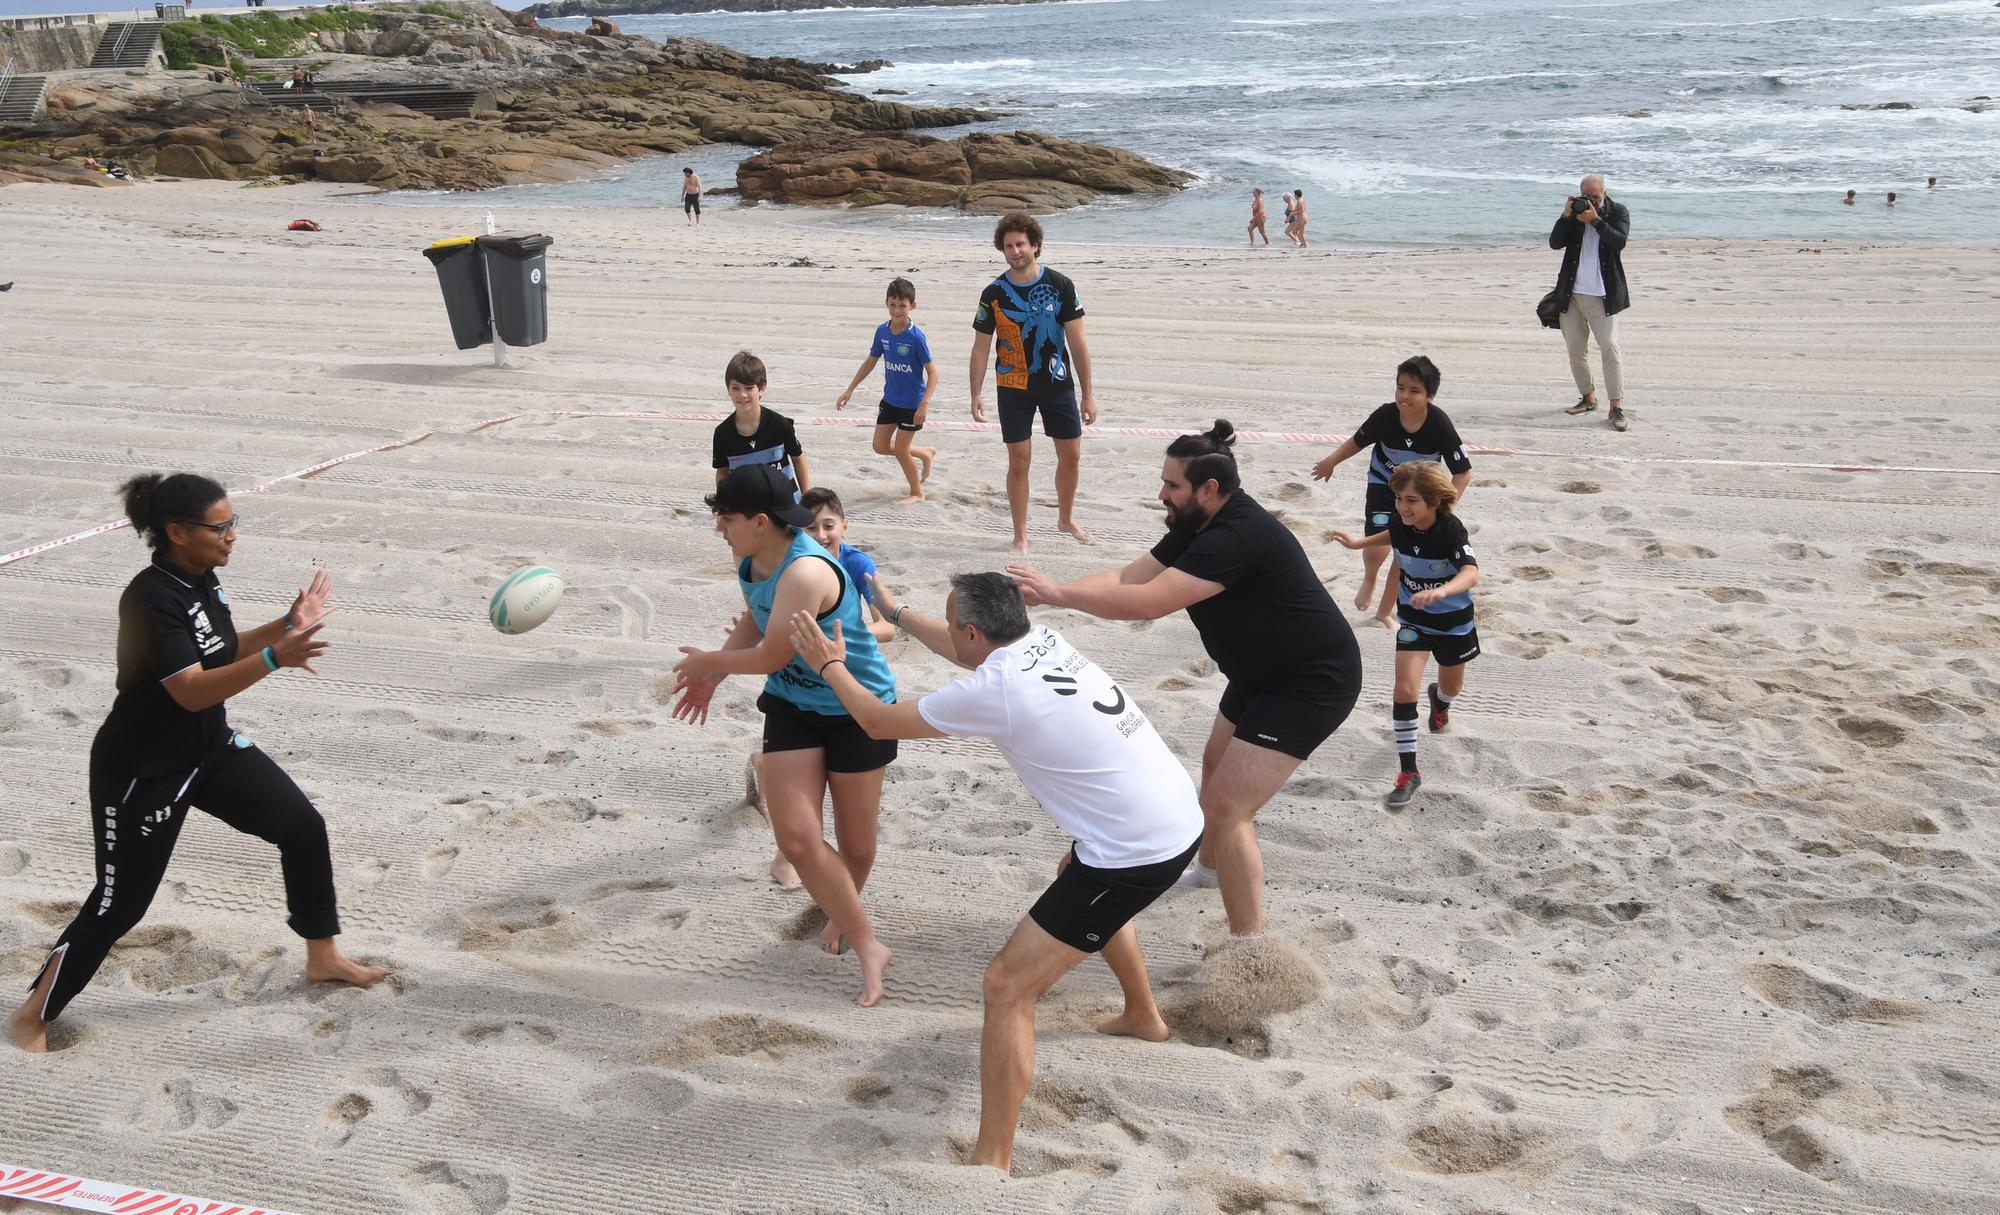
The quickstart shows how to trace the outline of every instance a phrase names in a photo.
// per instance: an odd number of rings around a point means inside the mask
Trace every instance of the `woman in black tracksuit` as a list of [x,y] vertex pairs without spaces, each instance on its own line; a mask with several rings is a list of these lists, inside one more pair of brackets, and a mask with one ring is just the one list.
[[153,562],[130,582],[119,603],[116,699],[91,748],[89,777],[98,882],[40,970],[26,1000],[10,1019],[16,1043],[28,1051],[46,1050],[46,1026],[88,982],[115,943],[139,923],[159,886],[190,804],[279,848],[291,928],[306,940],[306,978],[369,985],[387,973],[343,957],[333,940],[339,929],[326,827],[313,805],[273,760],[228,726],[223,702],[285,667],[305,667],[329,646],[319,638],[331,581],[319,570],[283,617],[238,634],[215,570],[228,564],[236,537],[236,519],[223,487],[207,477],[183,473],[136,476],[121,488],[127,515],[153,551]]

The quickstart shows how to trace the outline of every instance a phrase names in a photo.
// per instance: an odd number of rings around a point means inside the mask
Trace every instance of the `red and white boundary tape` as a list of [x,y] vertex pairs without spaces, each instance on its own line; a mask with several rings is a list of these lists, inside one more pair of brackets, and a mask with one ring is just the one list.
[[58,1207],[117,1215],[286,1215],[278,1210],[246,1204],[220,1202],[161,1191],[0,1164],[0,1196]]
[[[1710,458],[1648,457],[1467,445],[1469,454],[1572,460],[1582,464],[1652,464],[1821,471],[2000,476],[2000,468],[1904,466]],[[715,423],[718,411],[553,411],[534,411],[496,417],[450,431],[431,431],[338,456],[234,492],[257,493],[286,481],[302,479],[365,456],[410,446],[440,433],[471,434],[525,418],[580,419],[623,419]],[[0,567],[61,547],[129,526],[126,520],[117,520],[0,556]],[[1243,441],[1337,446],[1347,440],[1347,434],[1265,431],[1237,431],[1237,437]],[[1087,435],[1172,439],[1188,432],[1175,428],[1090,426]],[[852,417],[809,415],[794,417],[794,423],[872,429],[874,418],[858,413]],[[981,432],[998,431],[997,423],[951,420],[926,422],[929,428]]]

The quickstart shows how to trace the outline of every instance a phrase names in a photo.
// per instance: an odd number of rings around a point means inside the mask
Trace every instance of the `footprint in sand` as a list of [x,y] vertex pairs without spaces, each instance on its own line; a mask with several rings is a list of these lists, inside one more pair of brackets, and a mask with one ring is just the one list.
[[524,1021],[479,1023],[462,1028],[458,1035],[462,1041],[472,1044],[484,1043],[497,1039],[522,1038],[540,1045],[548,1045],[557,1039],[557,1032],[549,1027]]
[[460,852],[458,847],[451,845],[441,845],[432,849],[426,854],[423,865],[423,872],[426,877],[434,880],[446,876],[455,864]]
[[130,1117],[131,1124],[138,1130],[156,1134],[186,1131],[198,1127],[212,1129],[230,1122],[238,1112],[238,1106],[232,1101],[201,1089],[187,1076],[157,1084]]
[[1400,1141],[1401,1152],[1391,1157],[1393,1163],[1406,1170],[1444,1176],[1459,1176],[1512,1171],[1543,1165],[1561,1151],[1559,1138],[1509,1121],[1482,1121],[1456,1112],[1411,1130]]
[[26,869],[30,863],[31,854],[21,846],[11,841],[0,841],[0,877],[12,877]]
[[1785,961],[1751,964],[1740,972],[1745,984],[1778,1008],[1804,1015],[1822,1024],[1831,1025],[1851,1020],[1886,1025],[1920,1018],[1924,1012],[1918,1005],[1872,997],[1839,983],[1818,977]]
[[1763,1085],[1743,1100],[1724,1108],[1724,1119],[1739,1132],[1761,1140],[1769,1151],[1800,1171],[1825,1180],[1840,1178],[1846,1171],[1827,1142],[1797,1122],[1817,1111],[1825,1100],[1838,1094],[1845,1095],[1848,1086],[1823,1066],[1805,1065],[1794,1068],[1774,1067]]
[[673,1043],[646,1060],[650,1065],[679,1068],[710,1058],[721,1057],[781,1060],[792,1054],[830,1050],[838,1044],[835,1038],[786,1020],[739,1013],[710,1018],[689,1028]]
[[510,1191],[506,1178],[500,1174],[433,1160],[405,1170],[397,1176],[398,1184],[411,1196],[412,1204],[404,1209],[429,1215],[494,1215],[506,1208]]

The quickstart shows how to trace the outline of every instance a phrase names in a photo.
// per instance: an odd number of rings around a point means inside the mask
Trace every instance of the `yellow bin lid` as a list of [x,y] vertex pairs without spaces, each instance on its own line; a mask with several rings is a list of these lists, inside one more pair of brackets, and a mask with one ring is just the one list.
[[474,235],[452,237],[436,241],[429,245],[428,249],[437,249],[457,247],[470,244],[478,238]]

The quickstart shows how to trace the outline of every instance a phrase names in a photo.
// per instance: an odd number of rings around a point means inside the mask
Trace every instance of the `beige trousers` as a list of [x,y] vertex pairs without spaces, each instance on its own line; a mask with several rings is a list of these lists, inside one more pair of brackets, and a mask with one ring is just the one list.
[[1561,315],[1561,329],[1566,342],[1572,374],[1580,394],[1591,395],[1595,390],[1588,363],[1588,342],[1593,335],[1599,345],[1606,391],[1611,401],[1623,401],[1620,351],[1615,330],[1615,317],[1607,314],[1603,297],[1573,294],[1568,308]]

